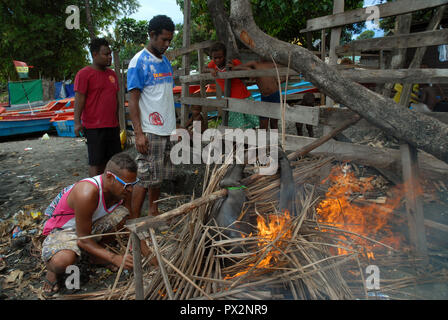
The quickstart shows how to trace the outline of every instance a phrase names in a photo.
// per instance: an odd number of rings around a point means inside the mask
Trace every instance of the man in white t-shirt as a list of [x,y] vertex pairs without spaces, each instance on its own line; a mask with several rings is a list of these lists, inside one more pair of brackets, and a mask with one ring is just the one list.
[[138,153],[137,158],[139,184],[135,186],[132,201],[132,210],[134,215],[139,216],[147,191],[149,194],[149,215],[159,215],[157,203],[160,195],[160,186],[164,180],[172,179],[173,173],[173,167],[169,157],[171,148],[170,135],[176,130],[176,120],[173,93],[174,82],[171,64],[163,54],[169,46],[173,37],[175,27],[173,21],[165,15],[159,15],[150,20],[148,31],[150,38],[149,45],[135,55],[129,64],[127,76],[127,84],[130,95],[129,105],[130,115],[133,124],[135,136],[135,142]]

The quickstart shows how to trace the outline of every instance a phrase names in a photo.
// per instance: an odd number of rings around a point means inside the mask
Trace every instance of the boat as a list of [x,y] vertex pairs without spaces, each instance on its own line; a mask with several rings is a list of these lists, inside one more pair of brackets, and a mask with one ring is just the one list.
[[46,132],[52,130],[55,124],[51,120],[58,115],[73,115],[74,110],[73,106],[74,102],[74,98],[73,98],[50,101],[46,105],[38,107],[26,108],[12,110],[2,109],[0,115],[0,136],[8,136],[39,132]]

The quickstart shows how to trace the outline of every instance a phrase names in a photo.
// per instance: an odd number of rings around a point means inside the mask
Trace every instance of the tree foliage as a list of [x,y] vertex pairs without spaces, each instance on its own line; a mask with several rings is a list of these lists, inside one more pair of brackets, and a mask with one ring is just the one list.
[[372,30],[366,30],[364,31],[355,39],[360,40],[369,39],[374,38],[375,34],[376,33]]
[[[0,81],[5,81],[9,78],[16,79],[16,74],[11,60],[19,60],[33,66],[30,73],[30,78],[36,78],[40,75],[47,78],[54,78],[58,80],[72,78],[79,69],[89,63],[89,54],[87,48],[89,37],[87,29],[85,10],[85,0],[2,0],[0,6]],[[120,14],[130,14],[138,8],[138,0],[89,0],[90,7],[97,32],[106,28],[114,22]],[[65,9],[70,5],[77,5],[80,10],[80,29],[67,29],[65,23],[68,16]]]
[[[307,47],[307,40],[305,35],[299,32],[306,27],[306,21],[310,19],[332,14],[333,10],[333,0],[323,0],[317,1],[305,0],[251,0],[255,20],[258,26],[265,32],[270,35],[283,41],[300,43]],[[207,0],[191,0],[191,15],[193,20],[200,25],[206,27],[210,30],[215,29],[208,13]],[[342,42],[350,41],[352,35],[360,32],[365,23],[345,27],[342,36]],[[363,7],[364,0],[345,0],[345,10],[350,10]],[[321,32],[313,32],[312,41],[321,38]],[[184,0],[176,0],[183,11]],[[228,10],[230,1],[226,0],[225,6]]]

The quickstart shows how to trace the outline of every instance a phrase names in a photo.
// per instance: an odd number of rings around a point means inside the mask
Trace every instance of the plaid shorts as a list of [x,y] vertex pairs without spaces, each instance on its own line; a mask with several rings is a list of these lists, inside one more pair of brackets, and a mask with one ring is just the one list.
[[161,136],[149,133],[145,133],[149,143],[149,149],[146,155],[138,153],[136,159],[138,170],[139,185],[145,188],[152,187],[158,187],[162,184],[163,180],[172,180],[174,176],[174,167],[170,158],[170,153],[174,142],[170,142],[170,136]]
[[[67,229],[54,229],[44,240],[42,244],[42,250],[41,257],[44,262],[48,261],[58,252],[62,250],[69,250],[74,251],[79,258],[81,255],[81,250],[78,246],[76,240],[78,237],[74,228],[69,228]],[[112,212],[94,222],[92,226],[92,234],[101,234],[111,232],[130,212],[123,206],[119,206]],[[102,237],[96,237],[92,240],[100,241]]]

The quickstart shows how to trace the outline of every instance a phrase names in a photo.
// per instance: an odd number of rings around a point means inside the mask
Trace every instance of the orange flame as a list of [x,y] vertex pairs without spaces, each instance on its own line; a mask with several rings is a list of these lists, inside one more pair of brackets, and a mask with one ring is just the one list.
[[[396,187],[392,192],[392,196],[386,203],[382,204],[373,203],[369,204],[367,200],[364,205],[358,205],[352,202],[356,197],[374,189],[372,183],[373,177],[360,179],[356,178],[353,172],[344,171],[338,167],[334,167],[329,177],[332,184],[326,194],[326,198],[317,206],[316,210],[319,216],[318,222],[333,226],[346,231],[373,238],[396,249],[399,245],[401,240],[401,236],[395,235],[391,229],[391,224],[392,218],[397,218],[392,215],[394,209],[400,206],[404,191],[402,187]],[[370,259],[375,259],[373,251],[374,246],[369,242],[354,237],[344,236],[340,236],[340,240],[354,241],[354,244],[362,244],[367,251],[365,254]],[[350,253],[346,249],[338,248],[338,255]],[[353,247],[343,242],[342,245],[353,250]]]
[[[284,215],[270,214],[267,218],[267,224],[264,218],[260,214],[257,218],[257,234],[259,239],[257,245],[263,254],[266,249],[273,241],[277,248],[283,247],[285,243],[284,239],[288,239],[291,237],[290,222],[291,218],[289,212],[285,211]],[[270,269],[278,260],[278,256],[280,255],[280,251],[272,248],[261,261],[256,266],[257,269]],[[255,263],[251,263],[246,270],[239,272],[232,276],[228,275],[223,279],[232,279],[246,274],[251,268],[255,266]]]

